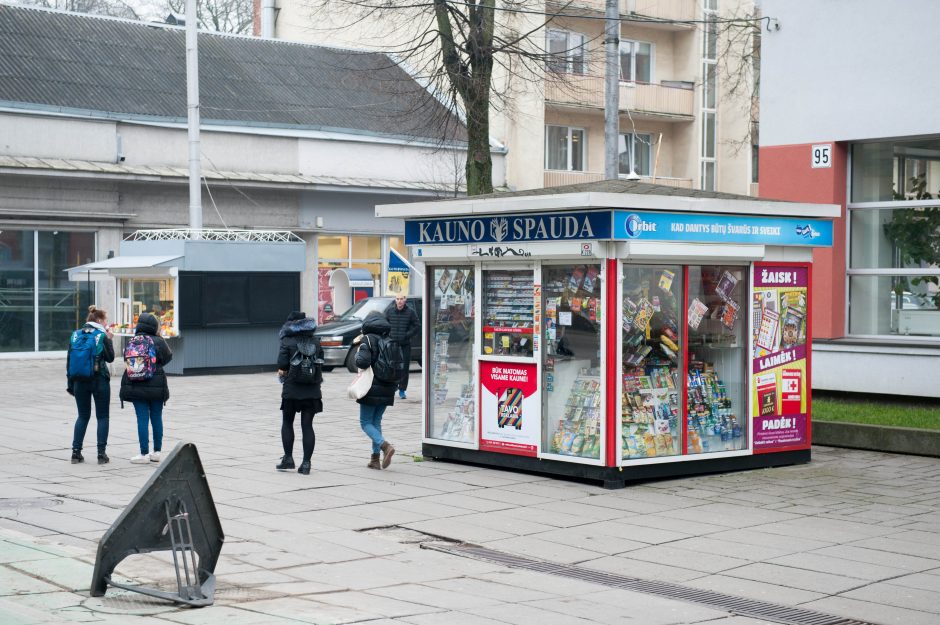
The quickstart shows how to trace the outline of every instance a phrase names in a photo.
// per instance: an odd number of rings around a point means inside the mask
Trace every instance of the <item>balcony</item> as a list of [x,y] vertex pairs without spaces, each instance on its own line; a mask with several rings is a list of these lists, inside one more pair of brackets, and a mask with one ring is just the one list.
[[[544,170],[544,187],[562,186],[574,184],[600,181],[604,179],[604,174],[599,172],[565,171],[549,170]],[[643,176],[638,182],[668,186],[679,188],[692,189],[693,180],[687,179],[667,177],[651,177]]]
[[[620,111],[665,121],[692,121],[694,117],[694,92],[690,83],[675,81],[676,86],[635,82],[631,83],[620,82],[619,107]],[[548,105],[555,105],[604,109],[604,77],[591,75],[567,74],[547,72],[545,82],[545,100]]]
[[[620,14],[626,16],[633,15],[652,18],[658,21],[667,22],[662,24],[650,23],[651,27],[663,28],[676,30],[691,29],[694,24],[677,24],[673,22],[685,22],[699,18],[699,0],[620,0]],[[547,7],[551,10],[561,11],[566,14],[576,15],[581,11],[587,11],[593,13],[605,13],[606,7],[606,0],[548,0]],[[627,25],[636,25],[636,22],[628,22]]]

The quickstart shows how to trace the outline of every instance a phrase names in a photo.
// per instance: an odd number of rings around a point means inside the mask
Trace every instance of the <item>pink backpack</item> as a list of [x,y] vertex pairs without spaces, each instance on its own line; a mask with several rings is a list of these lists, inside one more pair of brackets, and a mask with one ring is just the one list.
[[156,370],[156,347],[152,337],[144,334],[139,334],[129,339],[124,349],[124,358],[128,380],[133,382],[144,381],[152,379]]

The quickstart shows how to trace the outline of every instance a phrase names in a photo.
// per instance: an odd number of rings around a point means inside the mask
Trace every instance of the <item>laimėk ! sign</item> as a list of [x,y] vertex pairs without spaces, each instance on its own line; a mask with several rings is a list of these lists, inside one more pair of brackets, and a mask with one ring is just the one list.
[[507,215],[420,220],[406,221],[405,234],[405,244],[410,245],[501,243],[576,240],[611,239],[611,211],[606,211],[552,214]]

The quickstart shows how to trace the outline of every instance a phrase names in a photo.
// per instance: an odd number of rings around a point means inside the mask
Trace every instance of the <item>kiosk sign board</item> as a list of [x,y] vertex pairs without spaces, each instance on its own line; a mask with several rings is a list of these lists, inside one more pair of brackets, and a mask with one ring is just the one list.
[[770,264],[756,263],[754,269],[754,285],[752,293],[753,335],[752,383],[752,409],[755,453],[807,448],[808,444],[808,414],[807,405],[808,373],[807,360],[809,340],[808,312],[809,266],[796,264]]
[[786,217],[775,217],[655,212],[648,211],[642,212],[614,211],[614,238],[620,240],[661,241],[678,242],[828,247],[832,245],[832,222],[827,220]]
[[537,365],[530,363],[520,363],[481,361],[480,365],[481,397],[480,450],[536,457],[541,424],[541,402],[537,392]]
[[408,220],[405,225],[405,244],[410,245],[508,244],[524,242],[611,239],[611,211],[588,211],[553,214],[548,213],[451,218],[447,219]]

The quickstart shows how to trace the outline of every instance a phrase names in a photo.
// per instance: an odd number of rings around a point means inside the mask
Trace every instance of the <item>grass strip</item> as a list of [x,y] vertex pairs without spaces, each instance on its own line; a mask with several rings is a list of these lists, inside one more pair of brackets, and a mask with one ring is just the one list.
[[854,423],[895,427],[901,427],[940,430],[940,406],[888,401],[872,401],[827,397],[818,397],[814,396],[812,406],[812,420]]

